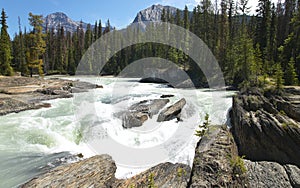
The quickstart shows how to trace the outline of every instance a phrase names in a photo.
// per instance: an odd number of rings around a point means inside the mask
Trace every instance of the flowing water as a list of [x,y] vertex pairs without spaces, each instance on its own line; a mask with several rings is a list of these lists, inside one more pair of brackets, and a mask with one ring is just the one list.
[[[71,155],[81,153],[87,158],[97,154],[109,153],[117,163],[116,178],[124,178],[129,177],[158,163],[167,161],[184,163],[192,165],[196,143],[200,139],[192,134],[203,121],[205,114],[210,113],[211,124],[224,124],[227,120],[227,114],[232,102],[231,96],[233,92],[213,91],[205,89],[187,90],[170,88],[164,85],[139,83],[135,79],[92,77],[69,77],[68,79],[77,79],[103,85],[103,89],[91,90],[85,93],[77,93],[73,98],[50,100],[52,107],[26,111],[16,114],[11,114],[0,117],[0,187],[16,187],[37,175],[64,162],[74,162],[75,158]],[[184,97],[188,101],[182,112],[182,123],[175,120],[162,123],[156,123],[156,116],[149,120],[140,128],[128,129],[123,129],[121,115],[124,110],[131,105],[143,100],[160,98],[164,94],[172,94],[176,96],[169,99],[171,104]],[[136,150],[142,149],[145,153],[151,152],[151,148],[163,146],[165,155],[161,158],[154,153],[151,156],[154,161],[147,161],[142,165],[131,164],[132,155],[128,157],[129,153],[123,153],[116,148],[132,148]],[[114,146],[108,145],[109,139],[114,141]],[[140,158],[141,163],[145,161]],[[109,149],[101,146],[107,146]],[[180,150],[173,148],[181,148]]]

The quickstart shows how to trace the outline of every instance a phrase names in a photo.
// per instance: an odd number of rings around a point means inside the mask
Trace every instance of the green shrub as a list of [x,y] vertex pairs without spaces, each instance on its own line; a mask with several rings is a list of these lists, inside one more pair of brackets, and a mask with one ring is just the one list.
[[152,173],[151,172],[148,178],[148,188],[157,188],[159,187],[155,186],[154,178],[154,174]]
[[178,167],[177,172],[178,177],[182,177],[182,175],[186,175],[187,173],[184,169],[180,168],[179,168]]
[[200,137],[204,136],[207,131],[208,131],[210,122],[209,118],[209,114],[206,113],[205,118],[205,122],[204,120],[203,125],[199,125],[199,129],[201,130],[196,130],[196,131],[195,135],[199,137]]
[[288,115],[284,112],[286,111],[280,110],[280,114],[285,116]]
[[232,156],[230,160],[230,164],[232,168],[234,175],[241,175],[245,173],[246,173],[247,170],[246,169],[244,162],[244,160],[243,160],[245,156],[239,157],[241,156]]

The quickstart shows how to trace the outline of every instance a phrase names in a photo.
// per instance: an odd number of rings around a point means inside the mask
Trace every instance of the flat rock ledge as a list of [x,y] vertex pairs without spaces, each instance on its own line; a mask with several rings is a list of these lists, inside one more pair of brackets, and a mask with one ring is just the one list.
[[76,163],[66,165],[58,167],[52,170],[45,174],[33,179],[27,183],[21,186],[22,188],[41,187],[100,187],[106,188],[110,187],[115,180],[115,175],[116,167],[115,163],[110,156],[106,155],[101,155],[99,156],[95,156],[86,160],[81,161]]
[[59,79],[55,78],[47,79],[38,78],[22,77],[10,77],[0,76],[0,115],[5,115],[11,113],[16,113],[27,110],[43,108],[44,107],[52,107],[49,103],[43,101],[50,100],[60,98],[69,98],[73,96],[73,93],[85,92],[90,89],[94,89],[103,88],[102,86],[85,82],[76,81]]

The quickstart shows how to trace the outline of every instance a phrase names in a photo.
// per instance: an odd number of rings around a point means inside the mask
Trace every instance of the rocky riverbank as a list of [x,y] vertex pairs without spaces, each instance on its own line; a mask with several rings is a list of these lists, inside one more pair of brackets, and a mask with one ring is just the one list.
[[0,76],[0,115],[5,115],[5,114],[21,112],[21,111],[33,109],[38,109],[44,107],[50,107],[50,104],[43,101],[60,98],[68,98],[73,96],[72,93],[84,92],[89,89],[102,88],[102,86],[97,85],[85,82],[67,80],[51,78],[51,79],[34,78],[24,77],[6,77]]
[[300,187],[300,124],[299,120],[300,114],[300,87],[287,87],[279,94],[273,91],[265,91],[255,88],[249,89],[234,97],[231,115],[232,123],[232,133],[237,145],[239,155],[245,157],[245,165],[247,169],[247,176],[250,187]]
[[262,92],[258,89],[254,89],[248,90],[233,98],[232,123],[232,131],[237,143],[240,155],[244,155],[248,159],[256,161],[274,161],[283,164],[292,164],[300,166],[300,104],[300,90],[288,88],[286,88],[282,94],[278,95],[271,92]]
[[117,167],[111,157],[107,155],[96,156],[79,162],[58,167],[45,174],[33,179],[22,186],[23,188],[32,187],[90,187],[125,188],[129,187],[146,188],[151,187],[168,188],[172,187],[179,188],[194,187],[192,188],[219,187],[278,187],[287,188],[292,187],[299,188],[300,171],[298,167],[294,165],[280,165],[280,163],[263,161],[257,162],[246,160],[238,156],[237,148],[234,140],[229,130],[225,127],[215,126],[201,139],[196,148],[194,161],[192,169],[187,165],[181,164],[164,163],[159,164],[144,172],[128,179],[116,179],[114,175]]
[[[279,95],[269,91],[265,93],[258,89],[252,89],[239,93],[233,100],[233,107],[231,112],[232,126],[230,130],[227,126],[211,126],[199,142],[195,150],[195,154],[192,169],[187,165],[183,164],[162,163],[155,166],[146,171],[128,179],[116,179],[115,176],[116,167],[115,163],[111,157],[107,155],[96,156],[79,162],[58,167],[41,176],[37,177],[23,185],[23,187],[45,187],[49,186],[60,187],[136,187],[174,187],[178,188],[193,187],[280,187],[284,188],[289,187],[300,188],[300,182],[299,155],[300,149],[300,125],[298,119],[300,95],[300,90],[297,88],[286,88],[283,93]],[[145,109],[143,105],[141,109]]]

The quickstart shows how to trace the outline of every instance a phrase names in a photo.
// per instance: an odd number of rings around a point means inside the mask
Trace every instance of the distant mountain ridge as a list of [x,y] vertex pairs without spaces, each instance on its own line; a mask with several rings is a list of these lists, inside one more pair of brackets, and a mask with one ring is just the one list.
[[[50,14],[43,18],[43,28],[44,30],[53,28],[55,32],[61,27],[65,27],[64,28],[67,33],[68,31],[72,33],[76,31],[78,27],[82,24],[83,29],[86,30],[88,24],[84,22],[76,21],[75,21],[70,18],[64,13],[60,12],[58,12]],[[94,27],[93,24],[92,27]]]
[[[89,24],[81,21],[75,21],[73,20],[64,13],[62,12],[58,12],[47,15],[46,17],[43,17],[43,30],[45,31],[53,28],[56,33],[60,27],[64,27],[65,32],[70,32],[72,33],[76,31],[78,27],[82,24],[83,30],[86,31],[88,25]],[[175,15],[178,8],[170,6],[164,6],[159,4],[157,5],[153,5],[137,13],[136,17],[134,18],[133,23],[138,23],[136,22],[142,23],[150,21],[160,21],[163,10],[164,9],[172,15]],[[91,25],[92,30],[95,26],[91,24]],[[183,10],[178,9],[181,11],[182,15],[183,14]],[[105,27],[105,25],[104,24],[103,27],[103,31]],[[112,26],[111,29],[113,28]]]

